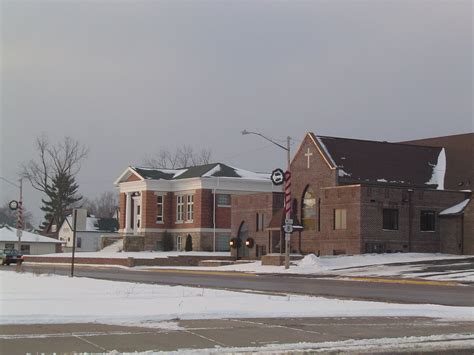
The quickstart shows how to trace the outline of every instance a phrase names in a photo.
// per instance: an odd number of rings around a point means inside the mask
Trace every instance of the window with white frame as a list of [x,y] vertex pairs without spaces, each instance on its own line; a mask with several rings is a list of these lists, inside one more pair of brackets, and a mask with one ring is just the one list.
[[193,221],[194,213],[194,195],[187,195],[187,199],[186,210],[187,212],[186,217],[187,221]]
[[158,223],[162,223],[164,220],[164,213],[163,215],[164,207],[164,196],[162,195],[158,195],[157,198],[157,209],[156,222]]
[[182,251],[183,249],[182,236],[177,236],[176,239],[176,250],[178,251]]
[[177,198],[177,207],[176,220],[179,222],[183,221],[184,217],[184,196],[182,195],[178,195]]

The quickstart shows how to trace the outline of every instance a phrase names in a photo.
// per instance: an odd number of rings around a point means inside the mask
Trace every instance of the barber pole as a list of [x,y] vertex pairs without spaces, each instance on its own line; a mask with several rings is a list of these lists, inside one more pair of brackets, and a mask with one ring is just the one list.
[[287,219],[291,218],[291,172],[286,170],[285,175],[285,214]]
[[20,230],[23,230],[23,224],[24,226],[23,217],[23,212],[22,201],[19,201],[18,206],[18,215],[17,224],[16,228]]

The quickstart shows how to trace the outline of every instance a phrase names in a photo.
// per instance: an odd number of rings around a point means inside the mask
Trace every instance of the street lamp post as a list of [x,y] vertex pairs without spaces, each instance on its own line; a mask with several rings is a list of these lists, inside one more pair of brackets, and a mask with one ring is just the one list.
[[[261,137],[279,147],[287,151],[287,171],[291,177],[290,164],[291,166],[290,149],[290,141],[291,139],[288,135],[287,140],[287,145],[286,147],[276,142],[260,133],[244,130],[241,132],[243,136],[244,135],[252,134],[257,135]],[[289,269],[289,259],[290,243],[291,233],[285,232],[285,269]],[[286,220],[289,220],[291,217],[291,193],[289,189],[285,193],[289,193],[289,198],[285,197],[284,202],[285,200]]]

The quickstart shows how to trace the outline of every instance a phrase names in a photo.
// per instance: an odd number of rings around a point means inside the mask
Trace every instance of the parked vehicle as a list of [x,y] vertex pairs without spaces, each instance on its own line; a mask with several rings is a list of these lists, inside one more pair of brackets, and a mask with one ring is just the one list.
[[11,263],[20,264],[23,262],[23,255],[15,249],[3,249],[5,250],[0,250],[0,254],[1,262],[2,265],[10,265]]

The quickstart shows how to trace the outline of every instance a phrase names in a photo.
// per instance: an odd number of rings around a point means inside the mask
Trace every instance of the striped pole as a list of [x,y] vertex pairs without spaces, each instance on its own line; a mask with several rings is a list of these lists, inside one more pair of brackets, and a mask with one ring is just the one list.
[[286,219],[292,218],[291,217],[291,172],[286,170],[285,175],[285,211]]
[[16,228],[22,230],[23,228],[23,212],[22,201],[19,201],[18,206],[18,216]]

